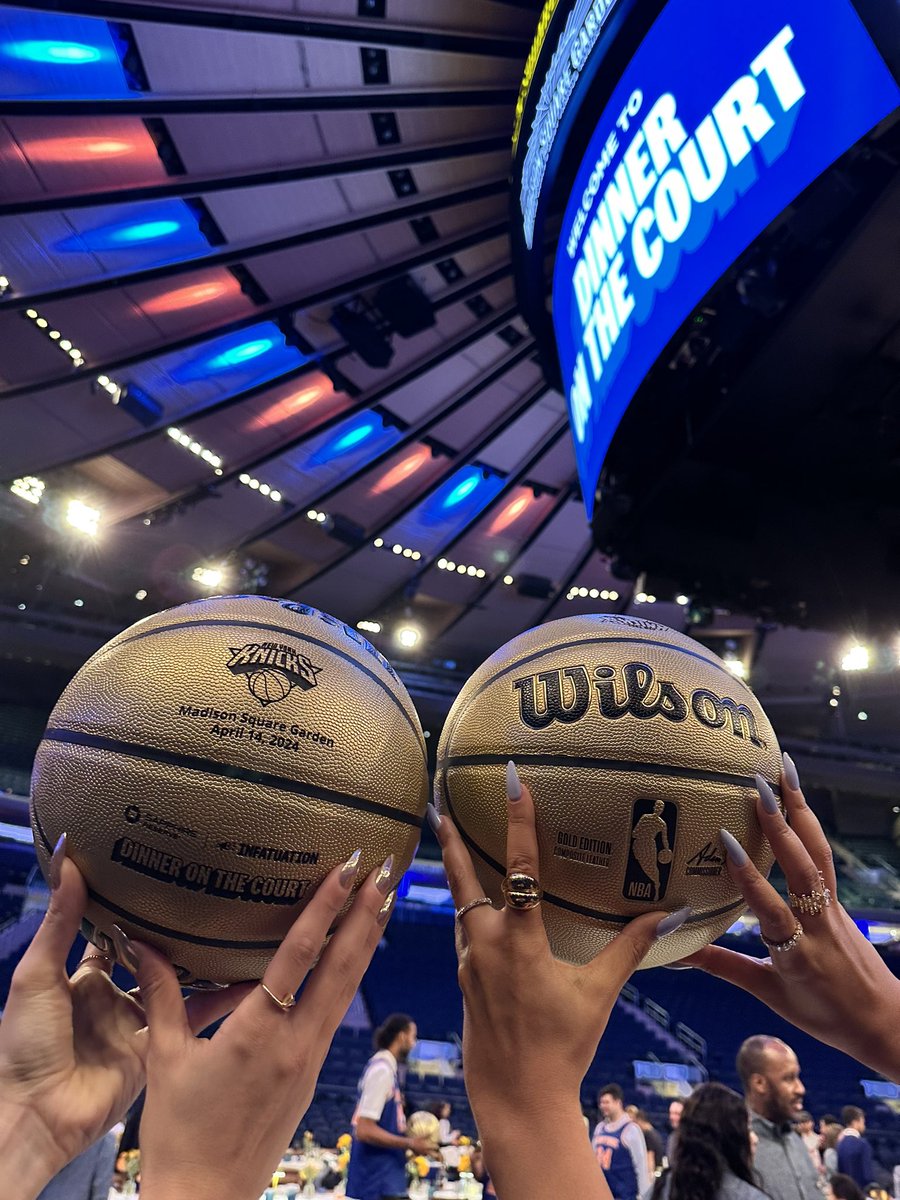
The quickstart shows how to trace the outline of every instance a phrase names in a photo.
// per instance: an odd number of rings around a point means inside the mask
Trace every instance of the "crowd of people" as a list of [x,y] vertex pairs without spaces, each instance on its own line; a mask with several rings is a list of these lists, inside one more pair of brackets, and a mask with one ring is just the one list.
[[[393,910],[387,871],[372,872],[331,937],[327,938],[355,882],[357,856],[325,878],[278,949],[261,980],[184,998],[173,968],[155,949],[116,932],[117,957],[134,971],[138,988],[126,994],[111,982],[111,962],[91,947],[70,979],[64,967],[87,901],[86,887],[62,839],[52,855],[49,911],[16,970],[0,1029],[0,1169],[4,1200],[33,1200],[60,1170],[103,1136],[146,1088],[141,1127],[141,1196],[147,1200],[258,1200],[310,1103],[325,1056]],[[777,1038],[750,1036],[737,1055],[745,1096],[706,1083],[686,1100],[666,1155],[669,1167],[651,1184],[645,1137],[612,1090],[594,1143],[586,1136],[579,1094],[620,989],[653,944],[688,920],[691,912],[647,913],[630,922],[590,963],[579,967],[553,958],[541,916],[540,861],[531,794],[509,763],[506,903],[498,908],[484,896],[467,849],[449,817],[430,810],[457,910],[457,948],[464,1005],[463,1054],[467,1092],[480,1137],[487,1195],[534,1200],[634,1200],[645,1182],[654,1200],[815,1200],[821,1179],[802,1135],[794,1130],[804,1096],[796,1054]],[[786,755],[781,783],[784,812],[761,780],[757,816],[789,883],[787,902],[762,877],[734,837],[722,830],[729,871],[758,920],[771,957],[761,960],[710,945],[684,961],[750,992],[795,1026],[900,1083],[900,1052],[893,1028],[900,1005],[900,984],[839,903],[829,845],[800,788],[795,766]],[[398,1110],[391,1064],[384,1058],[362,1086],[350,1162],[407,1153],[406,1132],[389,1127]],[[838,1154],[831,1189],[842,1200],[841,1168],[867,1171],[861,1118],[853,1115],[830,1149]],[[354,1200],[386,1200],[396,1184],[377,1168],[350,1177],[346,1194]],[[400,1051],[416,1034],[405,1026],[375,1053]],[[197,1036],[225,1016],[213,1037]]]
[[805,1094],[796,1053],[779,1038],[754,1034],[738,1050],[736,1065],[743,1089],[743,1096],[715,1081],[698,1086],[685,1100],[674,1099],[669,1105],[669,1128],[664,1154],[662,1138],[643,1111],[633,1106],[623,1107],[623,1091],[615,1082],[602,1087],[597,1100],[601,1118],[593,1132],[592,1144],[614,1200],[772,1200],[855,1200],[883,1195],[886,1173],[875,1161],[865,1134],[865,1114],[858,1106],[846,1105],[839,1120],[829,1113],[821,1116],[817,1131],[812,1115],[802,1107]]

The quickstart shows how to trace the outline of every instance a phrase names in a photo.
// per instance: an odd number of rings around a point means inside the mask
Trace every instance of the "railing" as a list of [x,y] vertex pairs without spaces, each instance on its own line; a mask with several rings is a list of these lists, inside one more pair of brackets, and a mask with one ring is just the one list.
[[683,1022],[677,1022],[674,1031],[676,1038],[685,1045],[692,1054],[701,1062],[705,1061],[708,1049],[706,1040]]
[[620,990],[620,996],[628,1002],[636,1006],[640,1004],[640,994],[636,986],[630,983],[626,983]]
[[645,998],[642,1006],[645,1013],[665,1030],[669,1030],[670,1026],[670,1016],[668,1011],[650,998]]

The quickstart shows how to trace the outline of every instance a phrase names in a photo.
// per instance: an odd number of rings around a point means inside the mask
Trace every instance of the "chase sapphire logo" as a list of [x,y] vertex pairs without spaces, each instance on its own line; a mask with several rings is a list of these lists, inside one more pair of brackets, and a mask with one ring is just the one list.
[[235,675],[244,675],[251,694],[263,707],[285,699],[295,686],[307,691],[317,685],[317,676],[323,668],[315,666],[306,656],[287,646],[273,642],[251,643],[239,648],[230,647],[231,658],[226,667]]
[[665,896],[671,871],[677,824],[677,808],[674,803],[660,799],[638,798],[633,806],[629,853],[623,889],[623,896],[628,900],[659,901]]

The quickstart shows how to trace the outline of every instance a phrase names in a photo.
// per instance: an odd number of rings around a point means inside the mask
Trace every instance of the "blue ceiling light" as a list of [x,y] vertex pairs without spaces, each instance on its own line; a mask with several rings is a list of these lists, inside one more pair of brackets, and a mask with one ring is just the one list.
[[109,235],[110,241],[117,243],[133,243],[149,241],[170,236],[181,229],[180,222],[173,220],[152,220],[122,227],[112,231]]
[[274,342],[272,338],[258,338],[240,344],[220,353],[209,359],[207,365],[214,370],[239,366],[266,353],[273,348]]
[[454,507],[471,494],[483,479],[481,473],[477,472],[469,475],[457,483],[442,502],[442,506],[446,509]]
[[158,262],[161,255],[168,259],[173,256],[183,257],[207,251],[210,244],[199,227],[196,216],[182,199],[156,201],[104,207],[80,216],[73,216],[71,223],[75,228],[74,232],[54,243],[53,249],[63,253],[111,253],[116,255],[116,262],[131,263],[138,267]]
[[362,442],[372,434],[375,428],[374,423],[370,422],[352,429],[339,438],[333,445],[332,449],[335,454],[343,453]]
[[99,47],[83,43],[32,39],[5,44],[3,48],[7,54],[13,57],[33,62],[67,65],[82,65],[99,62],[104,57],[105,51]]

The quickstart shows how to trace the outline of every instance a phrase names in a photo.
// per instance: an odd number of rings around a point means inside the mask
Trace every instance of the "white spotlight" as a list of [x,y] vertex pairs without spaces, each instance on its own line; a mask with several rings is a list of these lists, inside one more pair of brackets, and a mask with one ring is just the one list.
[[194,570],[192,574],[193,581],[198,583],[202,586],[212,589],[218,587],[222,582],[224,576],[224,572],[221,568],[197,566]]
[[396,634],[396,640],[401,647],[408,649],[414,648],[420,640],[421,636],[421,632],[417,627],[410,625],[398,627]]
[[867,670],[870,664],[870,656],[868,648],[860,644],[856,644],[843,656],[841,666],[843,671]]
[[92,537],[97,534],[101,515],[100,511],[85,504],[77,499],[71,499],[68,505],[66,515],[67,522],[78,531]]

